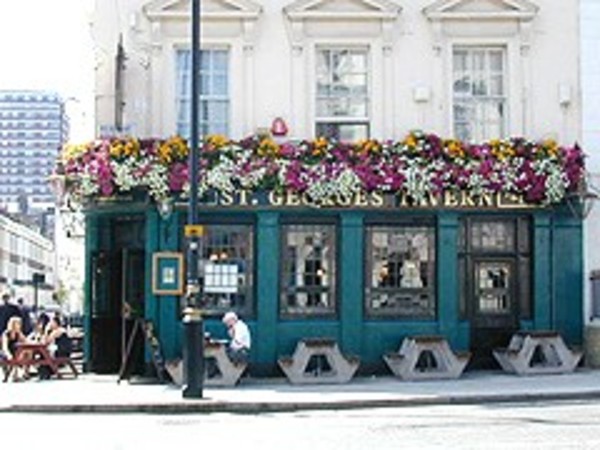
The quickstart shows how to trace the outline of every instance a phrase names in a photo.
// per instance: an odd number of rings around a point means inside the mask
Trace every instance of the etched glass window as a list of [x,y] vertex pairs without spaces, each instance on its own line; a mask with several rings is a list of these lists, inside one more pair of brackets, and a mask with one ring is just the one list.
[[490,139],[504,138],[507,118],[507,101],[505,49],[500,47],[456,47],[453,52],[453,116],[454,132],[456,137],[467,142],[478,142]]
[[334,49],[320,48],[316,54],[316,135],[340,141],[355,141],[369,137],[369,110],[370,104],[368,84],[368,51],[364,49]]
[[335,298],[336,268],[335,263],[335,247],[336,241],[335,226],[323,224],[315,225],[290,225],[283,225],[281,288],[281,314],[286,315],[329,315],[334,314],[336,309]]
[[254,249],[253,227],[248,225],[211,224],[205,226],[205,231],[201,241],[201,255],[199,263],[199,268],[203,291],[202,295],[205,311],[209,314],[219,314],[228,310],[234,310],[245,315],[252,314],[252,308]]
[[[230,107],[229,84],[229,52],[224,49],[201,50],[200,67],[200,82],[199,126],[200,137],[209,134],[217,134],[228,135],[229,129],[229,111]],[[190,78],[191,68],[191,50],[178,50],[176,56],[176,71],[177,83],[176,87],[177,121],[176,128],[179,135],[190,138],[191,82]]]
[[366,233],[367,245],[366,285],[365,290],[366,309],[369,315],[378,316],[435,317],[435,237],[434,228],[430,226],[369,226]]

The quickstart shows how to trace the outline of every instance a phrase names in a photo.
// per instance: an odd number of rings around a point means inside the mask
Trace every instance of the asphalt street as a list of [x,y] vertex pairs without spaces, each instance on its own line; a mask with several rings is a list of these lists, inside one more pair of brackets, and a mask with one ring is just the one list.
[[600,449],[600,403],[595,401],[564,401],[524,403],[439,406],[418,406],[398,408],[316,411],[252,415],[231,413],[171,415],[149,414],[19,414],[7,413],[0,416],[3,444],[26,444],[29,449],[41,446],[111,450],[181,448],[256,449],[309,450],[336,449],[348,450],[432,448],[459,449]]

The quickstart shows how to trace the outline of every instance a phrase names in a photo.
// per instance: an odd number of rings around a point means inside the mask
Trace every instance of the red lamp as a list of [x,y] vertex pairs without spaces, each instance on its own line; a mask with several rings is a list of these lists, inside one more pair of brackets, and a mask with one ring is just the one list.
[[288,127],[285,121],[280,117],[276,117],[273,121],[272,123],[271,130],[270,130],[273,136],[280,137],[287,135],[288,131]]

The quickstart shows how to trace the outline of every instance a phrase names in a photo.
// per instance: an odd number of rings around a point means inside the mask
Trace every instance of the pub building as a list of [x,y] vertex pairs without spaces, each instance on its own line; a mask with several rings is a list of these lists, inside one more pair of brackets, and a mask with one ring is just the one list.
[[[567,205],[584,169],[580,150],[550,144],[488,143],[476,146],[414,133],[396,144],[382,144],[370,141],[345,146],[323,140],[281,145],[266,136],[228,144],[224,138],[206,141],[201,151],[200,218],[202,229],[199,271],[204,329],[217,339],[227,337],[220,319],[225,311],[234,310],[250,327],[253,340],[249,369],[254,376],[281,376],[276,359],[293,352],[298,339],[321,336],[335,339],[343,352],[360,357],[359,374],[390,374],[381,356],[398,348],[404,336],[442,335],[454,349],[472,352],[469,370],[498,368],[490,350],[505,346],[516,330],[557,330],[568,344],[581,344],[583,328],[583,289],[582,221]],[[149,170],[137,173],[137,184],[113,169],[110,181],[102,180],[102,170],[89,170],[91,160],[102,161],[102,152],[126,168],[128,158],[156,158],[175,175],[177,160],[185,165],[188,150],[183,140],[153,142],[112,139],[63,155],[68,199],[80,202],[86,217],[85,320],[86,334],[85,357],[87,371],[117,374],[136,317],[152,322],[166,360],[182,357],[182,320],[186,243],[184,232],[189,201],[184,181],[178,183],[170,176],[170,192],[161,191]],[[150,353],[141,334],[132,340],[136,371],[141,372],[151,367]],[[552,163],[562,173],[559,191],[549,183]],[[549,162],[536,172],[528,172],[528,159]],[[426,172],[430,174],[428,191],[418,187]],[[476,176],[488,162],[495,167],[483,177]],[[343,161],[354,176],[330,161]],[[418,171],[411,171],[411,163],[423,157]],[[471,167],[466,179],[455,168]],[[372,177],[387,170],[387,175],[372,183]],[[437,155],[422,156],[439,144]],[[543,178],[524,181],[524,173]],[[473,188],[477,178],[484,189]],[[100,188],[88,189],[95,179]],[[368,175],[361,163],[373,169]],[[326,164],[337,169],[321,171]]]

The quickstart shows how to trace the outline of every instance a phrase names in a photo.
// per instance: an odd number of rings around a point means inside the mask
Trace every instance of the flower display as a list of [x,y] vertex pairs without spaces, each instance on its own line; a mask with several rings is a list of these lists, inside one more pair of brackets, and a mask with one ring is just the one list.
[[[448,191],[465,191],[474,196],[501,193],[521,196],[527,203],[547,205],[561,202],[567,193],[576,190],[584,175],[584,154],[578,146],[564,147],[553,141],[536,142],[518,138],[471,144],[414,130],[400,141],[379,141],[371,139],[355,143],[336,142],[321,138],[311,141],[277,143],[269,137],[253,136],[237,141],[221,136],[207,136],[199,150],[199,189],[201,195],[209,190],[224,193],[240,189],[255,191],[291,191],[309,196],[316,203],[333,195],[346,196],[358,192],[404,193],[417,202],[430,195],[438,195]],[[81,202],[123,194],[135,189],[144,189],[155,202],[162,202],[175,196],[184,197],[189,190],[188,144],[182,137],[174,137],[167,139],[147,139],[125,138],[100,140],[81,145],[70,145],[63,148],[62,163],[67,180],[67,192],[73,200]]]

